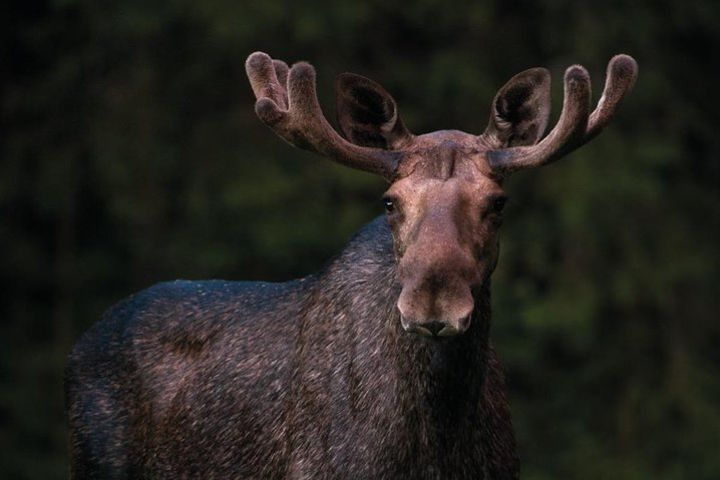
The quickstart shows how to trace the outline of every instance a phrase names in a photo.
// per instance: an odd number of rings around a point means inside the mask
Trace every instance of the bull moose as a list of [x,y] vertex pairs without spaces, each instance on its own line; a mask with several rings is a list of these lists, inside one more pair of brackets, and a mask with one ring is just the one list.
[[383,201],[386,212],[355,235],[343,250],[318,273],[286,283],[219,281],[177,281],[157,284],[116,304],[79,340],[70,355],[66,375],[72,478],[130,479],[517,479],[519,463],[500,361],[490,342],[490,278],[498,258],[498,234],[506,197],[502,183],[512,172],[551,163],[592,139],[605,127],[637,77],[637,63],[628,55],[617,55],[609,62],[604,92],[592,112],[589,74],[582,66],[570,66],[564,76],[564,103],[557,125],[544,137],[550,113],[550,73],[544,68],[529,69],[511,78],[494,97],[487,129],[480,136],[450,129],[414,136],[402,121],[394,98],[376,82],[355,74],[340,74],[336,84],[339,133],[326,121],[317,99],[314,68],[307,63],[287,64],[256,51],[246,61],[258,117],[288,143],[318,153],[344,165],[380,175],[390,184]]

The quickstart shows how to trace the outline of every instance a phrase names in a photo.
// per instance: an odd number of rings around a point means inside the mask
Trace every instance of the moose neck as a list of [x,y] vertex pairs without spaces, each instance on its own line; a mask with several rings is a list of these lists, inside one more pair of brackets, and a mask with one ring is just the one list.
[[[416,413],[422,418],[444,423],[459,422],[473,414],[481,395],[487,367],[488,339],[490,320],[489,281],[475,292],[475,308],[469,329],[460,336],[446,339],[429,339],[403,331],[396,305],[400,289],[397,280],[397,270],[390,231],[384,218],[378,218],[362,229],[322,276],[324,285],[333,285],[328,293],[336,309],[350,309],[350,326],[354,367],[370,386],[374,383],[378,373],[391,369],[397,405],[403,412]],[[346,317],[348,312],[336,310],[336,316]]]

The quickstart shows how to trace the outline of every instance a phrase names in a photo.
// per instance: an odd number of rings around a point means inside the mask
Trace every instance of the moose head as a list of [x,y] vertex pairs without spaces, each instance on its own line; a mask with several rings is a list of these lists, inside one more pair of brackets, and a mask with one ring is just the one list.
[[454,130],[444,130],[414,136],[403,123],[395,101],[385,89],[370,79],[354,74],[341,74],[336,81],[338,121],[342,136],[333,129],[324,117],[317,98],[314,68],[303,61],[291,67],[260,52],[250,54],[246,64],[247,73],[257,100],[255,110],[260,119],[291,145],[318,153],[342,164],[382,176],[391,184],[383,198],[389,226],[392,232],[401,290],[397,303],[402,325],[406,331],[433,337],[449,337],[463,333],[469,328],[478,292],[494,270],[498,255],[498,232],[506,199],[502,186],[504,178],[515,171],[545,165],[566,155],[596,136],[608,123],[625,94],[633,87],[637,74],[637,63],[628,55],[617,55],[609,62],[604,90],[596,108],[591,111],[590,76],[582,66],[568,67],[564,79],[564,103],[557,125],[543,138],[550,114],[550,73],[544,68],[529,69],[511,78],[497,93],[492,103],[488,126],[482,134],[476,135]]

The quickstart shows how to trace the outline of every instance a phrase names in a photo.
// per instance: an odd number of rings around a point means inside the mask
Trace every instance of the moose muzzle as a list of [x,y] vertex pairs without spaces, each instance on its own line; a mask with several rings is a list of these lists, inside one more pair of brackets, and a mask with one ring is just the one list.
[[428,337],[451,337],[465,332],[470,326],[474,303],[469,287],[448,285],[435,292],[426,288],[418,288],[408,284],[403,289],[398,300],[397,306],[400,313],[402,327],[408,332]]

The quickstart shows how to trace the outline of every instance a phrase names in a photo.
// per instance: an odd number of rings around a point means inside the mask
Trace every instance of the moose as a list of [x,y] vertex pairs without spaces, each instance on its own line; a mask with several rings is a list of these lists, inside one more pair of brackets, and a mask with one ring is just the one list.
[[501,364],[489,340],[491,275],[498,260],[498,234],[506,197],[502,184],[511,173],[556,161],[600,134],[637,78],[637,62],[627,54],[610,59],[603,94],[593,111],[588,71],[576,64],[565,71],[563,108],[556,126],[544,137],[550,113],[550,73],[544,68],[531,68],[511,78],[493,98],[487,129],[480,136],[450,129],[415,136],[404,125],[393,97],[376,82],[356,74],[342,73],[336,81],[338,133],[325,118],[317,98],[314,67],[304,61],[291,66],[258,51],[247,58],[246,69],[256,100],[255,110],[261,121],[291,145],[315,152],[347,166],[377,174],[390,184],[383,198],[385,213],[357,232],[342,251],[318,273],[286,283],[219,281],[176,281],[157,284],[116,304],[79,340],[68,358],[66,385],[72,478],[244,479],[517,479],[519,464]]

